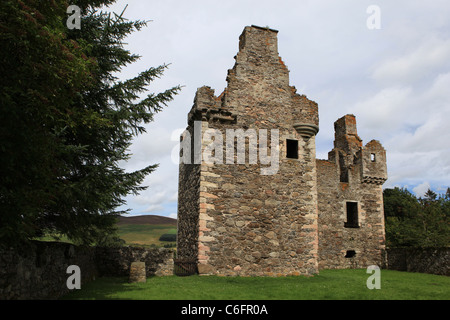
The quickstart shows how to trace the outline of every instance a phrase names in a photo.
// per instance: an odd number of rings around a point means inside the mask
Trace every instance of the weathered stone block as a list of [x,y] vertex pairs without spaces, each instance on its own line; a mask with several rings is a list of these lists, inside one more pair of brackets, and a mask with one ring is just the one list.
[[145,262],[132,262],[130,266],[130,270],[129,281],[131,283],[142,283],[146,282],[146,271]]
[[211,275],[215,274],[215,270],[214,267],[208,264],[198,264],[198,271],[200,275]]

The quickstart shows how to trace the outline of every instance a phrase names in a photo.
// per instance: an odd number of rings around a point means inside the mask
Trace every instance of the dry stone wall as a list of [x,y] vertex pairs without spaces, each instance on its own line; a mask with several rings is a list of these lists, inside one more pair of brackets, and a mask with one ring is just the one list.
[[0,300],[9,300],[56,299],[68,293],[67,280],[72,274],[67,272],[67,268],[72,265],[80,267],[81,287],[86,283],[100,276],[128,277],[131,263],[137,261],[145,262],[147,277],[153,275],[161,276],[173,274],[173,251],[169,249],[151,249],[130,247],[112,248],[79,247],[67,243],[33,241],[30,245],[19,250],[15,249],[0,248]]
[[388,269],[402,271],[426,273],[441,275],[450,276],[450,248],[387,248]]
[[125,246],[127,247],[97,247],[95,253],[96,266],[98,271],[101,276],[115,276],[127,277],[129,276],[130,266],[132,262],[145,262],[146,274],[147,277],[155,275],[158,276],[173,275],[173,250],[164,248],[155,248],[131,247]]
[[95,248],[83,248],[64,243],[42,242],[33,242],[30,246],[21,248],[20,252],[12,249],[0,249],[0,300],[8,300],[55,299],[69,292],[66,282],[70,274],[66,273],[67,269],[70,265],[76,265],[80,267],[81,271],[81,286],[98,276],[95,261]]

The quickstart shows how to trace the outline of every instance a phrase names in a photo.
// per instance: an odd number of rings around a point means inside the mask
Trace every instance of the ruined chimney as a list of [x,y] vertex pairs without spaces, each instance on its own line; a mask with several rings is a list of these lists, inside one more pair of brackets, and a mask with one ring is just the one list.
[[247,26],[241,34],[239,44],[239,52],[235,57],[236,63],[233,69],[229,71],[229,75],[228,80],[235,77],[241,80],[257,83],[262,85],[270,83],[271,85],[275,84],[279,86],[289,86],[289,71],[279,56],[278,51],[278,42],[277,35],[278,31],[269,28],[265,28],[254,26]]
[[248,53],[251,53],[262,58],[272,58],[277,60],[278,56],[278,46],[277,35],[278,31],[268,28],[264,28],[252,25],[251,27],[245,27],[245,28],[239,39],[239,50],[240,52],[244,51]]
[[354,115],[349,114],[337,120],[334,124],[335,132],[335,136],[334,147],[339,149],[348,155],[355,155],[359,151],[362,146],[362,141],[357,133],[356,124],[356,119]]

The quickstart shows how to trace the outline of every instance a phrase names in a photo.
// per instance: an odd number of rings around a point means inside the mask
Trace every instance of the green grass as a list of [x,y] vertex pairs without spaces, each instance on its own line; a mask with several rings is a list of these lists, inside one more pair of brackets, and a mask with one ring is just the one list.
[[201,276],[179,277],[173,276],[148,278],[146,283],[131,284],[124,278],[102,278],[82,286],[82,290],[77,290],[62,298],[64,299],[99,300],[119,299],[144,300],[317,300],[334,300],[339,299],[352,300],[356,299],[369,300],[450,300],[450,277],[426,274],[402,272],[390,270],[381,270],[381,289],[369,290],[366,286],[366,281],[371,274],[367,274],[365,269],[347,270],[322,270],[319,275],[311,277],[296,276],[274,278],[270,277],[231,277]]
[[160,236],[167,233],[176,234],[177,230],[176,227],[169,225],[151,225],[147,224],[137,225],[130,224],[128,225],[123,225],[119,226],[119,234],[120,238],[126,241],[126,243],[132,245],[149,246],[153,244],[157,246],[161,246],[172,242],[165,242],[159,241]]

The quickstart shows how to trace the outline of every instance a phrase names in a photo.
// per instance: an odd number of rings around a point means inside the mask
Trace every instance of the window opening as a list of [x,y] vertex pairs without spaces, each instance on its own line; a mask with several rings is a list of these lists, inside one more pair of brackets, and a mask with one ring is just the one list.
[[356,256],[356,254],[355,250],[347,250],[346,253],[345,258],[352,258]]
[[339,154],[339,158],[340,176],[340,182],[342,182],[349,183],[348,170],[345,166],[344,157],[340,152]]
[[358,214],[358,203],[356,202],[346,202],[346,212],[347,220],[344,225],[347,228],[357,228],[359,227]]
[[287,139],[286,142],[286,157],[289,158],[294,159],[298,159],[298,140]]

